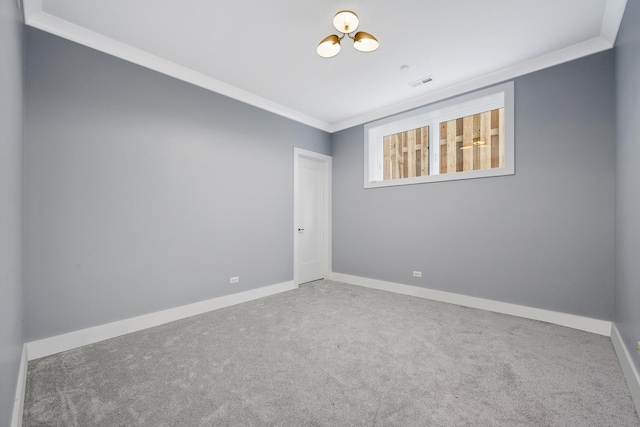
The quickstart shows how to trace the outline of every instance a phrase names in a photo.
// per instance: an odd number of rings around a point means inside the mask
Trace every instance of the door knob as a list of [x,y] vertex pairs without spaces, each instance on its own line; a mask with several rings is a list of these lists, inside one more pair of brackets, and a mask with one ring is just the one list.
[[302,228],[298,228],[298,232],[301,232],[305,230]]

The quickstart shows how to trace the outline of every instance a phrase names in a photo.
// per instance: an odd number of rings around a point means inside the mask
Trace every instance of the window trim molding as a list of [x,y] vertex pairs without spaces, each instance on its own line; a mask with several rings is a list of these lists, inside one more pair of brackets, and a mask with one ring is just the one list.
[[[505,83],[431,104],[412,110],[369,123],[364,126],[364,188],[373,188],[447,181],[452,181],[510,175],[515,174],[515,120],[514,81]],[[380,142],[385,135],[427,125],[430,120],[444,121],[457,117],[461,117],[494,108],[499,103],[504,109],[504,149],[505,163],[504,167],[480,170],[466,171],[447,174],[436,174],[424,176],[391,180],[371,180],[378,172]],[[430,152],[430,170],[433,165],[438,166],[437,172],[439,172],[439,158],[434,158],[439,154],[439,150],[431,148],[433,144],[439,142],[437,137],[439,130],[432,123],[429,130]],[[503,101],[498,100],[503,97]]]

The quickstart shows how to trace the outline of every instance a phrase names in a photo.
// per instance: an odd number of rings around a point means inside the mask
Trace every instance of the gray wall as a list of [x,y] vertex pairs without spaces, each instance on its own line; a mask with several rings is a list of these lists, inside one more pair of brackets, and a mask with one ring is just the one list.
[[9,426],[12,413],[23,341],[22,322],[23,318],[21,276],[21,218],[23,115],[23,23],[21,15],[14,0],[0,0],[0,426]]
[[[42,32],[28,28],[26,35],[27,67],[25,165],[25,226],[26,337],[29,341],[293,279],[293,146],[330,154],[330,138],[328,134]],[[230,276],[240,276],[239,284],[229,285]]]
[[616,166],[615,217],[616,221],[615,240],[616,277],[615,292],[615,323],[635,363],[636,368],[640,371],[640,358],[635,350],[640,337],[640,200],[639,196],[640,172],[637,160],[640,156],[640,141],[638,135],[638,123],[640,119],[640,26],[640,2],[636,0],[629,0],[625,12],[615,51],[616,64]]
[[[608,320],[612,319],[614,269],[613,248],[614,134],[614,85],[613,52],[609,51],[517,78],[515,82],[515,116],[516,174],[512,176],[363,190],[363,125],[333,134],[333,271],[338,272]],[[422,270],[422,278],[412,278],[412,270]]]

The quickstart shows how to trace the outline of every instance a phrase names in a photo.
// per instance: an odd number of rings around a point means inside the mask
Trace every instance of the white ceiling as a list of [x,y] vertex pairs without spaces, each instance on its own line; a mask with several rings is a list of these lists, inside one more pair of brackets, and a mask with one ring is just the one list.
[[[614,43],[627,0],[394,0],[334,0],[312,1],[274,0],[227,1],[213,0],[24,0],[27,24],[321,129],[333,132],[440,99],[610,48]],[[380,42],[380,48],[372,53],[360,53],[344,40],[340,55],[329,59],[320,58],[315,52],[319,41],[336,30],[332,26],[333,14],[342,9],[353,9],[360,17],[360,30],[372,33]],[[410,88],[408,83],[427,76],[433,76],[433,82],[417,88]]]

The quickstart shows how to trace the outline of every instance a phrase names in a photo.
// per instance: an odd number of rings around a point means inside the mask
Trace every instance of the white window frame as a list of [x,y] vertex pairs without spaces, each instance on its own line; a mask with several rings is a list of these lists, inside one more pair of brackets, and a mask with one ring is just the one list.
[[[364,188],[372,188],[478,178],[511,175],[515,174],[514,137],[514,86],[513,81],[437,103],[367,124],[364,129]],[[439,174],[440,148],[439,126],[441,122],[489,111],[504,107],[504,167],[488,169]],[[383,179],[383,137],[390,135],[429,125],[429,167],[430,175],[417,177],[388,180]]]

